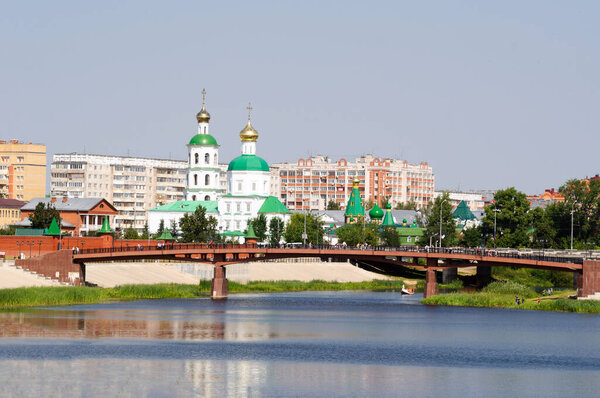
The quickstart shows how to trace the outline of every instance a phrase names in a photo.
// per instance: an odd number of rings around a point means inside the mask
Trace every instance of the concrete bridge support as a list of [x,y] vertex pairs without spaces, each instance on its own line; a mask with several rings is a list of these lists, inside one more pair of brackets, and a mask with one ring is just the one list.
[[223,299],[227,298],[228,294],[228,282],[226,278],[226,271],[224,266],[220,265],[215,265],[211,287],[211,295],[212,299]]
[[492,281],[491,268],[490,266],[477,266],[476,281],[476,283],[478,287],[482,287],[486,286]]
[[436,279],[435,269],[432,267],[436,267],[438,264],[438,260],[435,258],[427,258],[427,263],[425,284],[424,291],[424,298],[427,298],[437,294],[438,290],[438,285]]
[[459,269],[455,268],[445,268],[442,272],[442,283],[444,284],[448,284],[452,282],[458,278],[457,270]]
[[577,291],[578,297],[586,298],[600,292],[600,261],[596,260],[583,260],[583,271],[582,276],[578,279],[581,279],[581,288]]

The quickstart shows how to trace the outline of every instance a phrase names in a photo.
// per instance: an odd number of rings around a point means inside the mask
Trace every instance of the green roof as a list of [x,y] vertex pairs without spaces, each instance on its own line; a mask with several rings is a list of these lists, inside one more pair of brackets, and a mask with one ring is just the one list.
[[347,204],[345,212],[345,216],[364,216],[365,214],[364,208],[360,194],[358,188],[354,187],[351,192],[351,194]]
[[258,212],[259,213],[268,213],[285,214],[289,214],[292,212],[286,208],[279,200],[279,199],[273,196],[268,196],[263,203]]
[[395,226],[395,222],[391,211],[391,206],[389,203],[386,207],[386,213],[382,223],[382,226]]
[[110,234],[114,233],[114,230],[112,230],[109,224],[108,216],[105,216],[102,227],[98,232],[97,230],[97,234]]
[[425,228],[398,228],[397,230],[400,236],[423,236]]
[[258,239],[256,235],[255,234],[252,224],[249,224],[247,232],[245,236],[246,239]]
[[56,218],[53,218],[51,223],[49,227],[44,233],[44,235],[51,236],[60,236],[61,234],[60,228],[57,221],[56,222]]
[[383,218],[384,214],[383,210],[376,204],[375,205],[369,212],[369,215],[371,219],[375,219],[378,220]]
[[464,221],[468,220],[472,220],[476,218],[475,217],[474,215],[468,207],[465,202],[466,201],[461,201],[453,213],[453,217]]
[[43,228],[16,228],[15,231],[15,236],[43,236],[45,231]]
[[255,155],[241,155],[230,162],[228,167],[228,171],[264,171],[268,172],[270,169],[268,163],[263,159]]
[[175,240],[170,232],[168,228],[164,228],[161,235],[155,239],[159,240]]
[[246,235],[242,232],[238,230],[234,230],[236,231],[225,231],[222,233],[220,234],[223,236],[244,236]]
[[197,207],[201,206],[205,208],[207,213],[218,213],[218,201],[189,201],[181,200],[183,201],[178,201],[159,206],[147,211],[168,212],[194,212]]
[[218,144],[216,140],[212,135],[208,134],[197,134],[190,140],[189,145],[208,146],[218,146]]

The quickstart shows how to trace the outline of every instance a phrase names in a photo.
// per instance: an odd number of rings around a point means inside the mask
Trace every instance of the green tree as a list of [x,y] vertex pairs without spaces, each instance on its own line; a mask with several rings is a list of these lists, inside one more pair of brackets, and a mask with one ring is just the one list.
[[327,204],[326,210],[340,210],[341,208],[340,204],[334,200],[329,200],[329,201]]
[[15,233],[15,228],[10,226],[0,229],[0,235],[14,235]]
[[400,246],[400,235],[397,228],[389,226],[383,228],[380,233],[381,241],[385,246],[397,247]]
[[173,237],[174,238],[176,239],[177,238],[179,234],[177,222],[175,219],[172,219],[170,225],[171,223],[169,231]]
[[556,230],[553,228],[552,223],[546,212],[540,207],[530,210],[530,213],[532,229],[530,240],[531,241],[530,246],[534,248],[542,248],[551,247],[555,245]]
[[396,210],[417,210],[417,204],[413,201],[409,201],[409,202],[405,204],[403,203],[397,203],[395,207]]
[[133,228],[127,228],[124,234],[124,239],[140,239],[140,237],[137,231]]
[[390,196],[385,196],[381,201],[381,205],[379,206],[383,209],[387,208],[386,207],[390,202]]
[[465,247],[477,247],[483,245],[483,238],[481,228],[477,227],[467,228],[463,229],[459,239],[459,245]]
[[161,219],[159,223],[159,226],[157,231],[154,235],[154,238],[157,238],[162,235],[163,232],[165,228],[165,220],[163,219]]
[[[340,243],[345,243],[349,246],[356,246],[363,243],[363,227],[362,218],[353,224],[347,224],[337,229],[335,232]],[[378,244],[378,225],[374,223],[366,223],[364,226],[364,235],[366,243],[374,246]]]
[[251,224],[255,233],[258,242],[262,242],[266,239],[267,231],[267,217],[263,214],[259,214],[258,217],[250,219],[248,222],[249,226]]
[[149,237],[149,229],[148,222],[146,221],[143,228],[142,233],[140,237],[142,239],[146,239],[146,241]]
[[279,244],[280,238],[283,234],[285,230],[285,225],[283,220],[277,217],[273,217],[269,223],[269,243],[274,246]]
[[302,235],[304,232],[304,228],[305,216],[306,218],[306,223],[307,243],[320,244],[323,242],[323,237],[324,233],[323,226],[323,221],[317,216],[310,213],[293,213],[289,222],[286,226],[284,235],[286,242],[292,243],[295,242],[303,242]]
[[559,192],[565,197],[565,202],[557,206],[561,208],[561,214],[568,214],[568,226],[564,229],[564,222],[554,228],[560,230],[561,236],[566,237],[570,247],[570,231],[571,211],[573,211],[573,230],[575,246],[582,249],[590,249],[600,245],[600,178],[586,180],[580,180],[574,179],[567,181],[564,185],[559,188]]
[[32,228],[40,228],[47,229],[50,225],[53,219],[55,217],[60,228],[61,222],[60,212],[50,203],[46,204],[41,202],[36,205],[33,213],[29,217],[30,222]]
[[364,209],[367,211],[371,209],[375,206],[375,203],[373,199],[369,199],[368,201],[364,202]]
[[179,227],[181,231],[181,242],[207,242],[211,241],[216,242],[220,242],[220,237],[217,230],[217,220],[212,216],[206,216],[206,209],[199,205],[194,212],[184,214],[179,223]]
[[529,214],[529,202],[525,194],[512,187],[506,189],[497,191],[494,196],[494,204],[485,207],[481,228],[484,235],[488,237],[487,242],[488,247],[494,246],[494,218],[496,213],[496,247],[510,247],[515,248],[522,247],[526,247],[531,243],[527,232],[531,224],[531,214]]
[[431,208],[424,210],[424,214],[426,227],[424,235],[417,243],[421,246],[429,245],[430,241],[435,245],[439,245],[440,225],[440,211],[441,213],[442,237],[442,246],[453,246],[457,244],[458,240],[456,232],[456,224],[453,215],[453,210],[447,191],[435,199]]

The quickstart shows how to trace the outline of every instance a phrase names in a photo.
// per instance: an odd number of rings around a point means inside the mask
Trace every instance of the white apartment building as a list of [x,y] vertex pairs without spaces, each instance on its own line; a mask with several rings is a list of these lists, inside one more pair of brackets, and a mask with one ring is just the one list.
[[353,187],[351,182],[355,177],[360,180],[359,190],[365,201],[372,200],[379,204],[387,197],[392,206],[401,203],[415,202],[420,209],[425,206],[433,199],[435,181],[432,169],[426,161],[416,164],[410,164],[405,160],[378,158],[370,154],[355,159],[352,163],[343,158],[336,161],[321,155],[305,159],[300,159],[295,163],[279,163],[271,165],[273,194],[281,199],[282,203],[290,210],[324,210],[330,200],[337,202],[341,208],[345,207]]
[[[135,157],[117,156],[71,153],[73,154],[54,154],[51,166],[51,197],[63,196],[73,198],[101,197],[112,203],[119,213],[115,218],[115,228],[121,229],[134,228],[141,232],[147,220],[147,210],[162,204],[184,199],[188,165],[188,161]],[[220,187],[226,188],[226,165],[220,165]]]
[[448,193],[451,205],[455,208],[459,205],[461,201],[464,201],[471,211],[479,211],[484,209],[485,203],[484,197],[481,193],[473,192],[444,191],[439,192],[435,192],[434,198],[436,198],[444,193]]

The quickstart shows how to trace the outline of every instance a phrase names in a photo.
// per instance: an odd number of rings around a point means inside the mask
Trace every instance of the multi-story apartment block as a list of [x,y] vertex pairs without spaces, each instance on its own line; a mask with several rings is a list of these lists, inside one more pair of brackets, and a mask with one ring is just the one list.
[[[141,232],[147,220],[147,210],[162,204],[183,200],[188,165],[188,161],[134,157],[82,154],[55,154],[51,166],[51,195],[75,198],[104,198],[113,204],[119,213],[115,218],[115,227],[119,229],[134,228]],[[221,186],[226,188],[225,173],[226,165],[222,165],[223,180]]]
[[300,159],[295,163],[281,163],[270,165],[273,171],[272,190],[290,210],[324,210],[329,201],[334,201],[344,208],[352,190],[352,180],[358,177],[360,195],[367,201],[372,200],[380,205],[385,197],[394,206],[399,203],[415,202],[419,208],[426,206],[434,197],[434,175],[431,167],[425,162],[415,165],[403,160],[380,158],[368,155],[357,158],[352,163],[342,158],[335,163],[327,157],[319,155],[315,157]]
[[23,201],[27,201],[35,197],[41,197],[45,196],[46,184],[46,146],[41,144],[24,143],[14,140],[6,141],[0,140],[0,197],[10,199],[15,199]]

